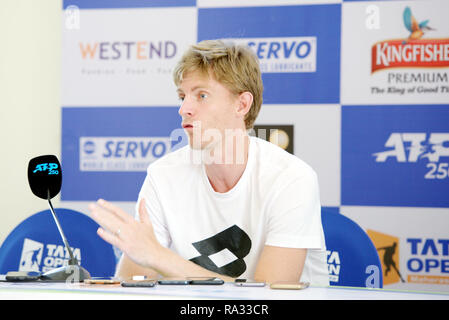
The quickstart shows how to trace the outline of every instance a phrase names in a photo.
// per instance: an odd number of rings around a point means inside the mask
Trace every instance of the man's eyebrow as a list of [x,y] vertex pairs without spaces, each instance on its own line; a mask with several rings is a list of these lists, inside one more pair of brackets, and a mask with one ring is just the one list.
[[[206,87],[208,86],[203,85],[200,85],[196,86],[189,90],[192,92],[200,89],[203,90],[208,91],[210,90]],[[178,94],[182,94],[185,92],[180,88],[179,88],[176,90]]]

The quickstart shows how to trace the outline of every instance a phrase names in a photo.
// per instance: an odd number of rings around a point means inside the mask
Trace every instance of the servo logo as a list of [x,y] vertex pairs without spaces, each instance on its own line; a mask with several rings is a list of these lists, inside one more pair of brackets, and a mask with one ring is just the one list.
[[171,142],[170,137],[80,137],[79,142],[80,154],[80,171],[145,171],[150,163],[160,158],[171,151]]
[[426,158],[427,162],[426,166],[427,170],[423,178],[431,180],[436,179],[440,180],[449,178],[449,133],[433,132],[429,133],[423,132],[392,132],[389,136],[384,145],[386,150],[371,154],[375,157],[375,162],[385,163],[389,161],[393,161],[399,163],[421,163]]
[[[19,271],[25,271],[46,272],[59,267],[67,265],[70,258],[70,256],[67,250],[63,245],[51,244],[45,244],[31,239],[25,238],[23,244],[19,266]],[[73,254],[76,259],[81,263],[81,252],[79,248],[72,248]]]
[[284,37],[262,38],[248,38],[226,39],[236,43],[246,45],[250,47],[259,60],[261,73],[293,73],[316,72],[317,46],[317,38],[312,36],[310,37]]

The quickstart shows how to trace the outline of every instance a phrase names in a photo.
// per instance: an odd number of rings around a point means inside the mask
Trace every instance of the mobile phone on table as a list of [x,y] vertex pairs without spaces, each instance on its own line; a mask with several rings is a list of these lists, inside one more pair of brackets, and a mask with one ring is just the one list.
[[8,281],[13,282],[17,282],[24,281],[22,282],[32,281],[36,281],[40,279],[41,274],[40,272],[24,271],[11,271],[6,273],[5,280]]
[[309,287],[309,282],[275,282],[270,285],[271,290],[272,289],[276,289],[293,290],[300,290],[305,289]]
[[189,279],[185,278],[180,278],[166,277],[168,278],[164,278],[157,280],[158,284],[163,285],[186,285],[190,284],[191,281]]
[[224,284],[224,280],[221,279],[216,277],[190,277],[186,278],[189,279],[191,285],[220,285]]
[[120,284],[120,280],[119,280],[115,278],[93,278],[89,279],[85,279],[84,282],[86,284]]
[[262,281],[258,281],[251,279],[245,279],[239,278],[234,281],[235,286],[248,287],[263,287],[267,284],[266,283]]
[[157,280],[153,279],[147,279],[143,280],[129,280],[123,281],[121,282],[121,286],[126,287],[146,287],[146,288],[155,286],[157,282]]

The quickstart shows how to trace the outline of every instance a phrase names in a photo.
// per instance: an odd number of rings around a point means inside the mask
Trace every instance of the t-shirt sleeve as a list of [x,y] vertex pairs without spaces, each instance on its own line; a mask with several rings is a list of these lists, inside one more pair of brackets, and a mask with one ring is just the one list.
[[139,220],[139,214],[138,210],[141,199],[143,198],[145,199],[146,207],[151,222],[157,239],[161,245],[168,248],[171,244],[171,239],[166,225],[166,221],[163,214],[163,210],[153,181],[150,174],[148,173],[145,179],[139,194],[138,200],[136,204],[135,219]]
[[322,235],[321,208],[319,194],[318,180],[315,172],[311,170],[306,172],[299,177],[292,179],[283,186],[279,188],[268,207],[268,223],[267,236],[265,244],[267,245],[292,248],[303,248],[312,249],[324,247]]

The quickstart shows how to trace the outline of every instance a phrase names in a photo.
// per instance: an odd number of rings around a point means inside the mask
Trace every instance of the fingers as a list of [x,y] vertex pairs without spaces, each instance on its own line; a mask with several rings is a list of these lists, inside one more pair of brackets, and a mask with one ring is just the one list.
[[117,231],[123,224],[123,220],[118,217],[118,216],[109,210],[107,210],[103,207],[97,203],[91,203],[89,206],[91,213],[90,215],[92,219],[96,221],[102,228],[107,230],[113,233]]
[[103,199],[99,199],[97,202],[98,205],[107,210],[108,210],[113,213],[118,217],[124,221],[127,222],[133,219],[124,211],[118,207],[107,201]]
[[98,228],[97,233],[102,239],[121,250],[123,250],[121,244],[122,246],[122,242],[119,237],[118,237],[102,228]]
[[102,227],[98,229],[97,233],[102,239],[124,251],[121,247],[125,245],[127,240],[129,241],[130,236],[134,235],[139,228],[139,224],[141,223],[145,225],[148,231],[153,232],[153,227],[151,223],[147,209],[146,210],[145,200],[141,198],[138,209],[140,219],[140,223],[138,222],[126,212],[106,201],[100,198],[96,203],[91,203],[89,207],[92,219],[98,223]]
[[139,205],[139,217],[141,222],[146,223],[151,223],[148,212],[146,209],[146,203],[144,198],[141,198]]

